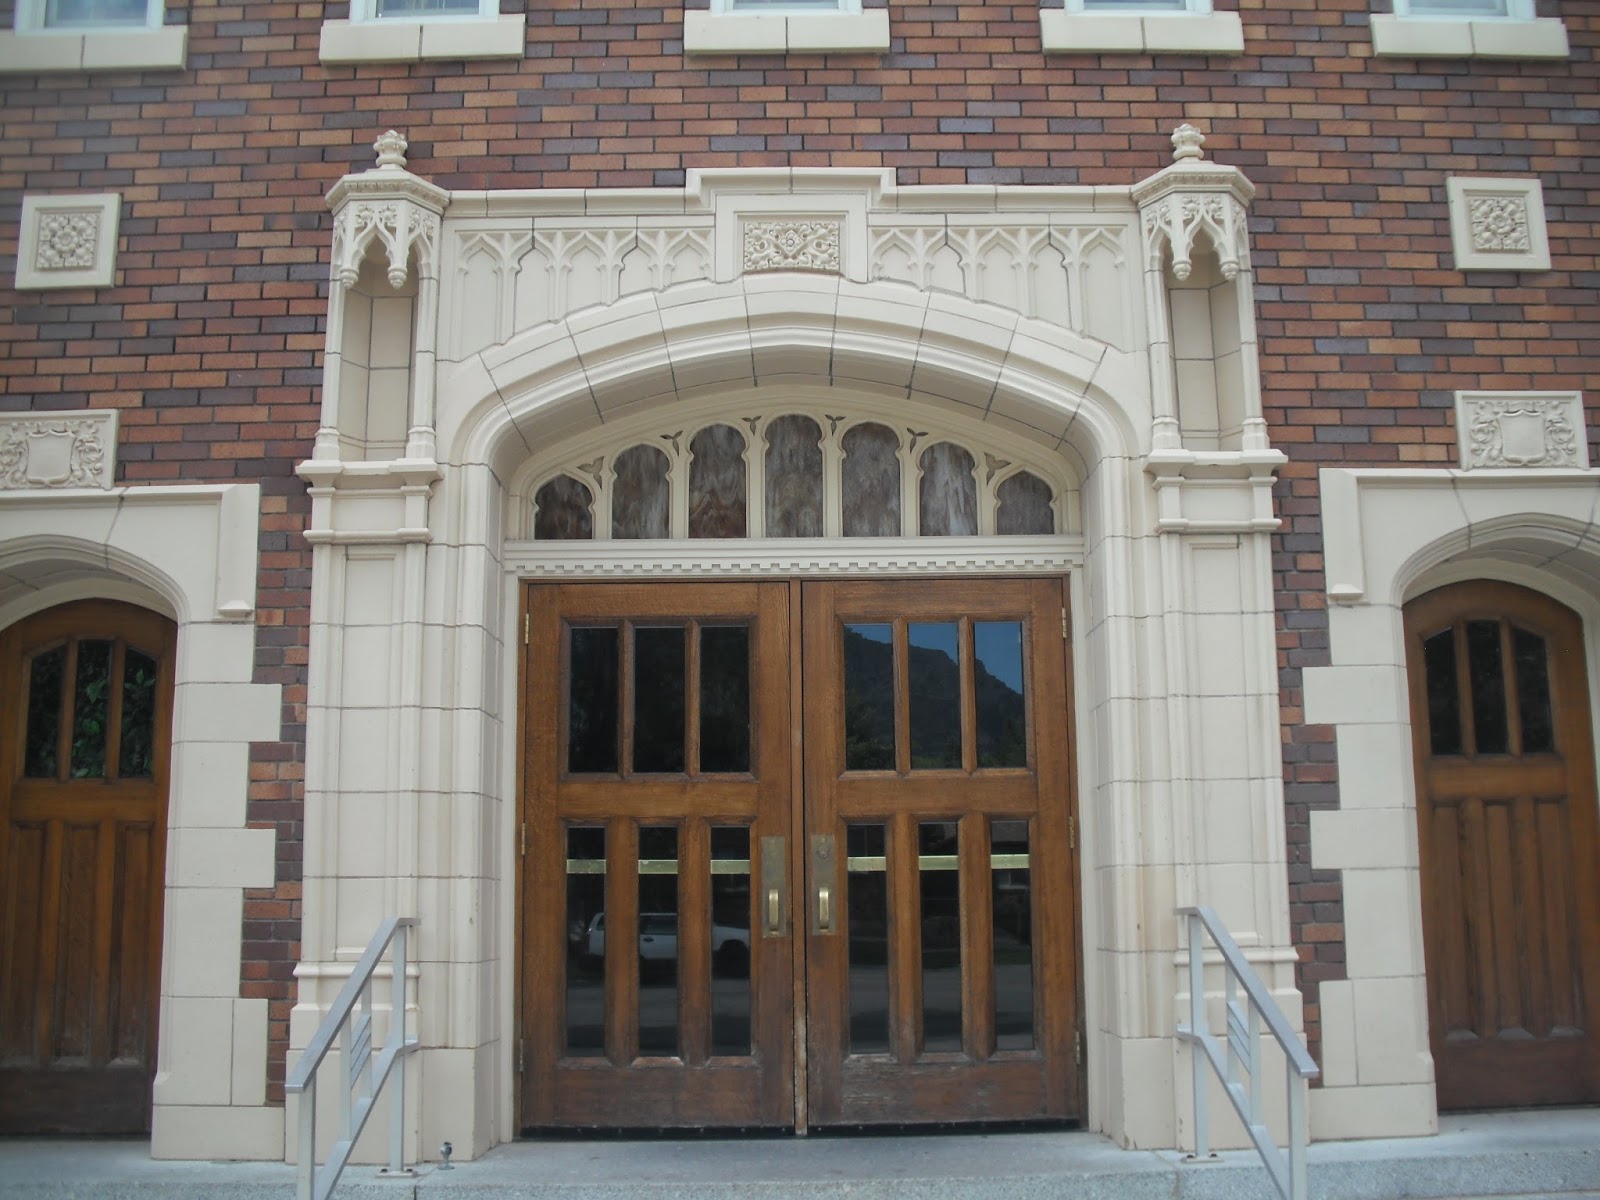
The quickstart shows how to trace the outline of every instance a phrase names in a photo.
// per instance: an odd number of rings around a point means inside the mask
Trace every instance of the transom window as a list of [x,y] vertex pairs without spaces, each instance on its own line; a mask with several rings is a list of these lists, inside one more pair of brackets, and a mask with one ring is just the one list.
[[701,424],[647,432],[610,444],[617,449],[599,453],[592,443],[538,472],[523,495],[531,499],[524,534],[537,541],[583,540],[1051,535],[1075,529],[1072,496],[1043,461],[1028,463],[985,450],[965,437],[911,423],[789,411],[766,416],[707,420]]

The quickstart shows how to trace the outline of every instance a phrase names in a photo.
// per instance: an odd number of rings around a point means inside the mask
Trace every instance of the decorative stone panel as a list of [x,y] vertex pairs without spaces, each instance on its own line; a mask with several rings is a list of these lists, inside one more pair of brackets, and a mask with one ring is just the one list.
[[1446,180],[1455,266],[1460,270],[1549,270],[1550,264],[1541,183],[1536,179],[1482,178],[1453,177]]
[[837,220],[813,220],[763,219],[747,221],[743,227],[743,269],[747,272],[778,270],[792,270],[837,273],[840,269],[841,222]]
[[0,414],[0,490],[59,489],[111,489],[114,481],[118,414],[113,410],[90,412]]
[[114,281],[120,207],[120,193],[77,195],[36,195],[23,197],[15,282],[17,290],[34,290],[110,286]]
[[1465,392],[1456,393],[1457,427],[1461,465],[1464,469],[1551,468],[1587,468],[1589,464],[1581,392]]

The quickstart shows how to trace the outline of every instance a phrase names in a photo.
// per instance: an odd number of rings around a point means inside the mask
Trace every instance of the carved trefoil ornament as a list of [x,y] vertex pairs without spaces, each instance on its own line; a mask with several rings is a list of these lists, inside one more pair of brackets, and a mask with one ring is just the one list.
[[20,226],[15,286],[20,290],[33,290],[111,286],[114,282],[121,198],[119,193],[79,195],[25,195]]
[[782,270],[837,273],[841,270],[841,221],[836,219],[780,219],[747,220],[743,226],[743,270],[748,273]]
[[1455,266],[1460,270],[1547,270],[1550,264],[1541,185],[1538,179],[1450,177],[1446,182]]
[[1589,465],[1581,392],[1457,392],[1457,426],[1462,468],[1468,469],[1584,469]]
[[362,262],[374,245],[382,247],[389,284],[397,289],[406,285],[414,261],[420,277],[437,280],[441,217],[451,199],[448,192],[406,171],[405,139],[392,129],[374,142],[378,166],[362,174],[345,176],[329,191],[328,202],[335,214],[332,261],[332,276],[348,288],[358,281]]
[[97,412],[0,414],[0,490],[61,489],[110,489],[114,483],[117,412],[112,410]]

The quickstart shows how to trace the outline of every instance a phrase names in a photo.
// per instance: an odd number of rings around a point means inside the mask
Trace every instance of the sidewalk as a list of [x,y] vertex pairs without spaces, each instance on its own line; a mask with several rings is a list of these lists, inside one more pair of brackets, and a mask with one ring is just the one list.
[[[829,1138],[757,1138],[681,1141],[540,1141],[512,1143],[447,1171],[424,1163],[413,1180],[383,1180],[371,1166],[351,1166],[334,1196],[340,1200],[697,1200],[702,1197],[748,1200],[879,1200],[1272,1200],[1275,1196],[1254,1153],[1229,1151],[1210,1164],[1189,1164],[1175,1151],[1125,1151],[1089,1132]],[[1600,1110],[1586,1109],[1444,1117],[1436,1138],[1314,1144],[1310,1152],[1311,1189],[1316,1200],[1461,1200],[1513,1196],[1531,1200],[1600,1200]],[[0,1139],[0,1197],[39,1200],[293,1200],[294,1169],[280,1163],[153,1162],[139,1140]]]

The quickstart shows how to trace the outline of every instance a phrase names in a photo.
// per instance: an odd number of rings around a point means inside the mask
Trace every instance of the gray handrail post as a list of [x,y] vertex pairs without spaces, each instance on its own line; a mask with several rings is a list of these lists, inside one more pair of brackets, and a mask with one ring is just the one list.
[[[1196,1159],[1210,1156],[1206,1064],[1210,1063],[1283,1200],[1305,1200],[1308,1196],[1306,1150],[1308,1139],[1306,1096],[1308,1081],[1321,1073],[1300,1038],[1214,911],[1207,906],[1181,907],[1177,914],[1186,921],[1190,999],[1188,1024],[1179,1024],[1175,1035],[1191,1048]],[[1263,1023],[1283,1050],[1286,1064],[1288,1139],[1287,1154],[1275,1143],[1264,1118],[1261,1037]],[[1205,1009],[1203,951],[1207,933],[1218,948],[1224,970],[1224,1032],[1220,1040],[1212,1033]]]
[[[1205,1010],[1202,930],[1198,922],[1189,919],[1186,923],[1188,939],[1189,960],[1188,964],[1190,1007],[1190,1027],[1194,1029],[1206,1028],[1207,1020]],[[1205,1090],[1208,1085],[1205,1056],[1194,1046],[1191,1053],[1191,1069],[1193,1093],[1193,1117],[1195,1142],[1194,1157],[1201,1160],[1210,1156],[1209,1119]]]
[[[418,1040],[407,1030],[406,983],[408,964],[408,929],[418,924],[416,917],[390,917],[383,921],[287,1079],[284,1091],[300,1096],[297,1181],[297,1200],[327,1200],[336,1186],[382,1088],[398,1064],[399,1072],[391,1098],[389,1164],[384,1174],[409,1174],[404,1166],[405,1096],[404,1057],[418,1048]],[[337,1037],[340,1049],[342,1084],[340,1091],[340,1137],[331,1148],[324,1171],[318,1172],[315,1155],[318,1071]],[[373,975],[384,953],[392,946],[391,1023],[382,1051],[375,1057],[372,1050],[374,1035]]]

